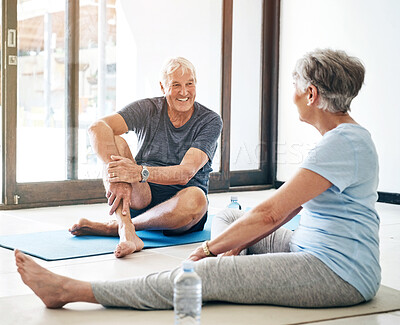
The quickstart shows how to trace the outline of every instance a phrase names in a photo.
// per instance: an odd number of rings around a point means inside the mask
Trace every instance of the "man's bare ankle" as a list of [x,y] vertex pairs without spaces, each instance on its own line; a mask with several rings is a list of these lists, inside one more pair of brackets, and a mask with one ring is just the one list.
[[107,223],[109,224],[105,224],[105,228],[108,235],[113,236],[118,235],[118,224],[114,223]]

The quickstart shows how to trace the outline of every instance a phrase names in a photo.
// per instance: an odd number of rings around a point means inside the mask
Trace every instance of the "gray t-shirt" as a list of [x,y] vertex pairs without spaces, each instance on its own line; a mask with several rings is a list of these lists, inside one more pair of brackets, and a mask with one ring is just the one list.
[[208,161],[187,184],[186,187],[191,186],[196,186],[208,192],[209,173],[212,171],[211,164],[217,148],[217,140],[220,134],[222,127],[222,121],[219,115],[195,101],[194,106],[194,112],[190,119],[181,127],[175,129],[168,116],[167,105],[165,97],[157,97],[136,101],[128,105],[118,112],[124,119],[128,127],[128,129],[135,132],[138,138],[138,151],[135,158],[138,164],[150,166],[168,166],[179,165],[187,151],[191,148],[196,148],[201,150],[208,155]]

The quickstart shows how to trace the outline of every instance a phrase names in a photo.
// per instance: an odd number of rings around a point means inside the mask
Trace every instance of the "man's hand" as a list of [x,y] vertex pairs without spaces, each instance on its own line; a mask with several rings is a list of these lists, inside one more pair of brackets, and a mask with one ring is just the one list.
[[132,191],[131,185],[127,183],[122,182],[120,183],[110,183],[106,196],[108,199],[108,203],[111,207],[109,214],[112,215],[115,211],[121,202],[122,200],[122,214],[125,215],[127,214],[130,208],[130,203]]
[[130,159],[120,156],[116,156],[112,155],[111,157],[112,161],[107,164],[107,168],[108,180],[111,183],[125,182],[128,183],[136,183],[140,182],[141,178],[141,169],[143,168]]

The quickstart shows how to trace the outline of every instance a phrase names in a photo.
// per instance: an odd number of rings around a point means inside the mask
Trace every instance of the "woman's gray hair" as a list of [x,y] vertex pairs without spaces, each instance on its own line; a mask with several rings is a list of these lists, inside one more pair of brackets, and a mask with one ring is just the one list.
[[318,49],[308,53],[297,61],[295,68],[292,75],[295,81],[296,88],[304,92],[311,84],[317,88],[320,99],[317,106],[322,109],[333,113],[350,111],[350,104],[354,97],[356,97],[360,90],[364,81],[365,67],[358,58],[347,55],[344,51],[340,51],[329,49]]
[[187,73],[185,72],[190,71],[193,75],[194,80],[195,84],[197,83],[196,74],[194,66],[190,61],[182,57],[174,57],[176,58],[171,58],[169,59],[165,62],[161,71],[161,81],[164,87],[168,84],[167,83],[169,76],[177,70],[177,69],[182,68],[182,74]]

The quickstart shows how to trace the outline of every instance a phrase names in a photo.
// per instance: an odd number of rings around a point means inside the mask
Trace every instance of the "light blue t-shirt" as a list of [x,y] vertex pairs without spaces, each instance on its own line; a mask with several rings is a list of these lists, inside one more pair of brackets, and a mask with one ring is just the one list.
[[324,177],[333,184],[330,188],[318,196],[304,204],[299,227],[295,230],[290,245],[291,251],[296,252],[302,251],[312,254],[318,258],[343,279],[356,288],[366,300],[373,299],[379,287],[381,278],[381,271],[379,263],[379,217],[375,208],[375,203],[377,199],[378,173],[378,159],[375,147],[368,131],[364,128],[356,124],[343,124],[325,133],[321,141],[309,154],[301,167],[312,171]]

